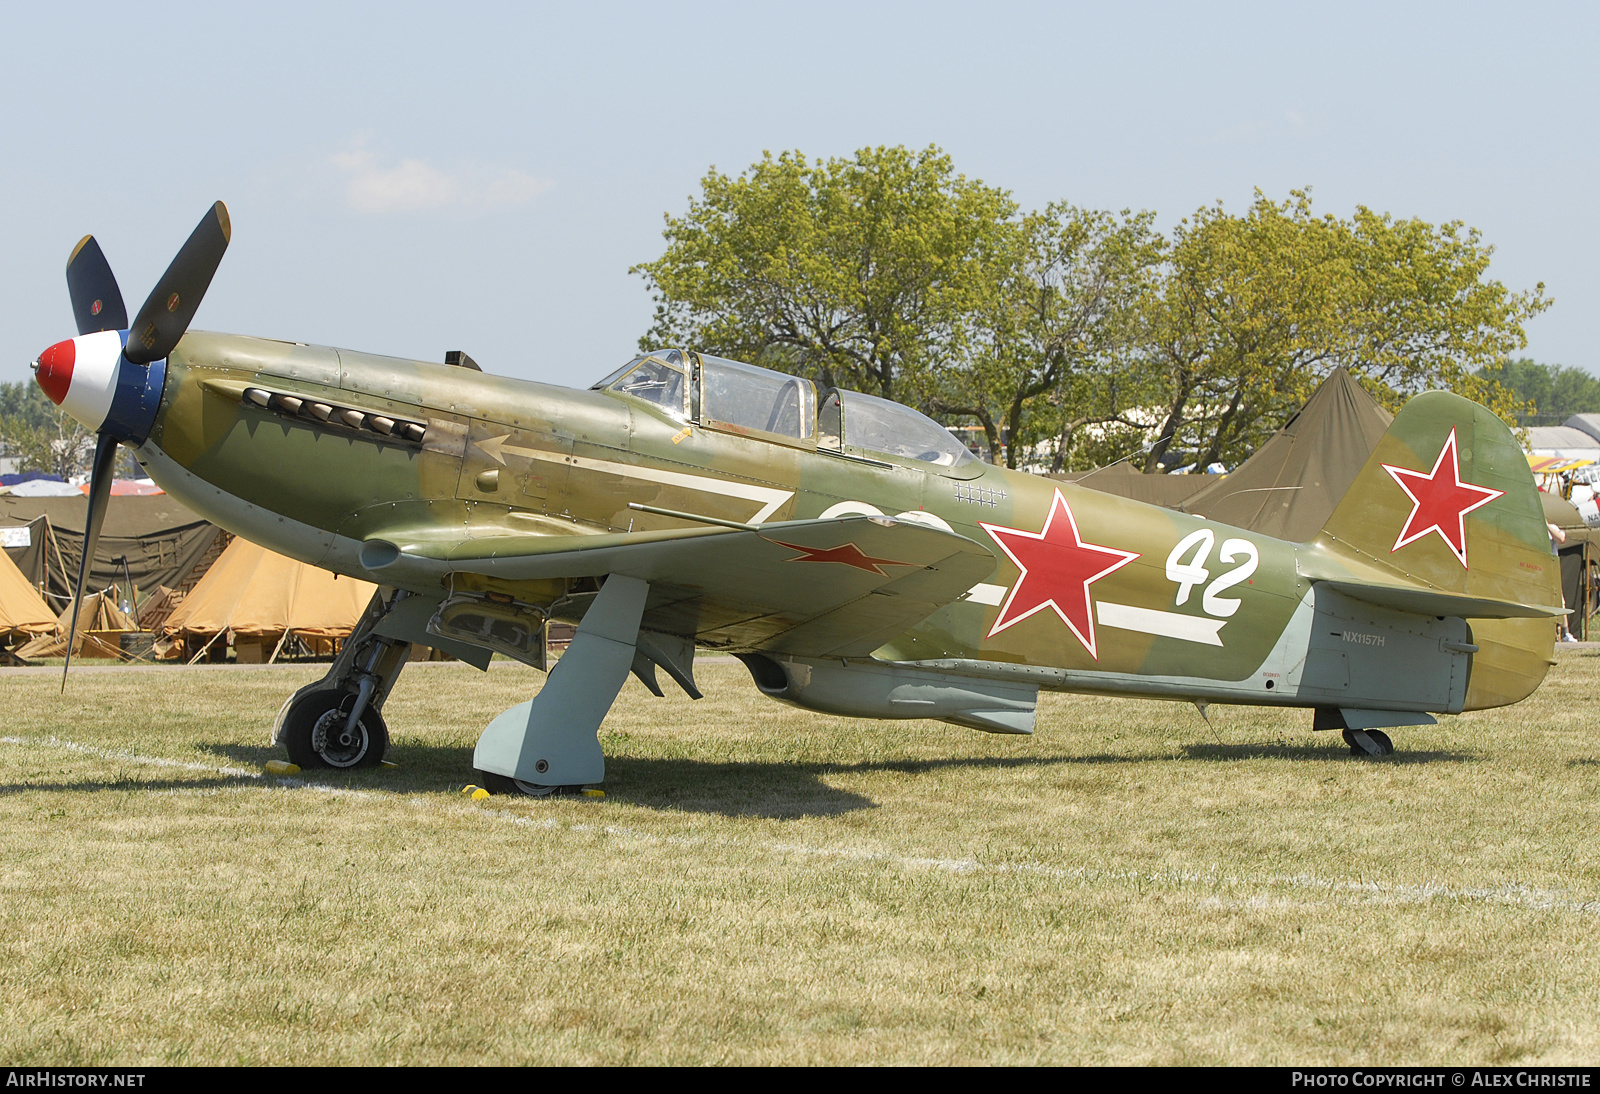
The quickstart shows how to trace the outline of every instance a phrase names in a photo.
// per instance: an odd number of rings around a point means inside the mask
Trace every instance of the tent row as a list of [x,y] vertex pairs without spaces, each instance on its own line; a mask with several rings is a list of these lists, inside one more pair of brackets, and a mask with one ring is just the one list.
[[[217,528],[167,495],[114,497],[91,566],[75,656],[223,661],[230,655],[244,663],[333,655],[360,620],[377,587],[288,559]],[[87,502],[84,498],[0,496],[0,536],[6,548],[0,560],[0,637],[12,662],[65,656],[73,587],[81,555]]]

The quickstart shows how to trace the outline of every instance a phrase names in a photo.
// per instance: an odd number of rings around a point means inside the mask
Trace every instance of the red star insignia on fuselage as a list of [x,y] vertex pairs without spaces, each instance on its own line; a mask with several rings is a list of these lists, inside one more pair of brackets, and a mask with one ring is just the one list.
[[1461,482],[1456,432],[1453,427],[1431,471],[1426,473],[1386,464],[1382,465],[1413,503],[1413,507],[1390,553],[1436,531],[1465,568],[1467,564],[1465,540],[1465,515],[1503,495],[1504,491]]
[[802,556],[785,560],[792,562],[827,562],[843,564],[882,576],[890,576],[880,566],[887,565],[906,566],[912,564],[888,559],[868,556],[852,542],[833,548],[819,548],[774,541],[783,547],[802,552]]
[[980,524],[1021,571],[989,633],[990,637],[1048,607],[1067,625],[1093,658],[1098,659],[1089,585],[1141,556],[1137,553],[1083,542],[1070,508],[1058,487],[1042,529],[1038,532]]

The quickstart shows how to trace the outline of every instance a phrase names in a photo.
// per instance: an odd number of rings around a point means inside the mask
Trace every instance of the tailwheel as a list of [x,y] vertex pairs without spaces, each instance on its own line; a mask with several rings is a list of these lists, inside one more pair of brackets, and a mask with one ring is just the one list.
[[1357,730],[1345,729],[1342,733],[1343,738],[1349,747],[1351,755],[1379,757],[1393,755],[1394,747],[1389,735],[1380,730]]
[[387,751],[389,737],[386,725],[379,712],[368,706],[353,728],[349,726],[349,714],[357,697],[353,693],[337,689],[324,689],[307,693],[291,706],[284,716],[282,739],[291,761],[303,768],[365,769],[378,767]]

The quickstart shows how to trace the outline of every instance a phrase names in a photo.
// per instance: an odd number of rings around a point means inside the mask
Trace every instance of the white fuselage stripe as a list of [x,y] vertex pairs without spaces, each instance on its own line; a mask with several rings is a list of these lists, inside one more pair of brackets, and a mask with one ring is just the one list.
[[761,524],[771,517],[782,505],[794,496],[794,491],[701,475],[690,474],[643,465],[630,465],[580,456],[570,456],[500,445],[493,451],[478,444],[498,460],[498,449],[545,461],[626,478],[637,479],[761,503],[761,507],[747,522],[753,524]]
[[1096,604],[1098,624],[1106,627],[1132,631],[1196,643],[1217,646],[1223,645],[1218,633],[1225,620],[1204,618],[1157,610],[1101,601]]
[[573,455],[570,460],[573,466],[628,478],[636,478],[699,491],[744,499],[763,503],[762,507],[747,522],[760,525],[795,495],[792,491],[706,476],[689,474],[641,465],[628,465]]
[[965,599],[970,602],[993,606],[998,606],[1002,603],[1009,587],[987,583],[980,583],[975,585],[969,590]]
[[[1218,633],[1225,620],[1203,618],[1109,602],[1100,601],[1096,603],[1098,623],[1103,626],[1214,646],[1223,645]],[[995,606],[1002,604],[1008,587],[987,583],[979,583],[970,589],[965,598],[967,602]]]

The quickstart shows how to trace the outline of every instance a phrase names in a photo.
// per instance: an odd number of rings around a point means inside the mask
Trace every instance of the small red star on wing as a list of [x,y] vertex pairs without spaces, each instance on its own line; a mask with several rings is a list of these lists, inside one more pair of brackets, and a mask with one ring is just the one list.
[[1137,553],[1083,542],[1070,508],[1058,488],[1042,529],[1038,533],[986,524],[981,525],[1021,571],[990,631],[990,637],[1048,607],[1069,627],[1093,658],[1098,659],[1089,585],[1141,556]]
[[1467,564],[1465,540],[1465,515],[1503,495],[1504,491],[1461,482],[1456,432],[1453,427],[1431,471],[1427,473],[1386,464],[1382,465],[1413,503],[1413,507],[1390,553],[1436,531],[1465,568]]
[[785,560],[792,562],[829,562],[842,564],[867,571],[882,576],[890,576],[880,566],[887,565],[907,566],[911,564],[888,559],[868,556],[851,541],[834,548],[819,548],[774,541],[783,547],[802,552],[802,556]]

